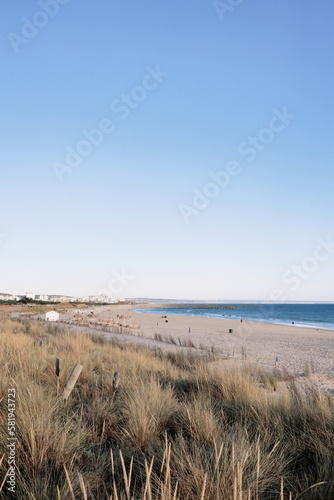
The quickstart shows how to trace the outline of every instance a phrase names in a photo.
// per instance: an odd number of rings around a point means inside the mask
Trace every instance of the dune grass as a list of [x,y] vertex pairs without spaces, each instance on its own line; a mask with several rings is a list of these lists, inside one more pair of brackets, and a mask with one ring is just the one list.
[[[334,408],[332,398],[311,390],[301,394],[293,380],[285,391],[275,391],[284,377],[277,370],[272,375],[251,367],[245,370],[215,368],[207,360],[196,357],[188,362],[185,355],[162,356],[148,350],[114,342],[106,342],[102,336],[92,337],[67,332],[55,325],[1,317],[0,322],[0,423],[0,460],[0,498],[48,500],[69,499],[146,499],[175,500],[200,499],[217,500],[276,499],[329,500],[334,498]],[[7,388],[16,388],[16,496],[8,494],[5,478],[7,471]],[[67,403],[56,395],[55,357],[60,358],[60,384],[63,388],[75,364],[80,363],[84,368]],[[113,392],[112,384],[114,371],[119,371],[122,393]]]
[[48,311],[53,310],[57,311],[60,313],[64,313],[69,310],[77,310],[84,309],[88,306],[84,303],[56,303],[49,303],[45,304],[41,303],[32,303],[24,304],[18,303],[11,305],[3,303],[0,311],[0,315],[9,316],[11,312],[17,312],[19,316],[24,317],[31,317],[35,316],[39,314],[44,314]]

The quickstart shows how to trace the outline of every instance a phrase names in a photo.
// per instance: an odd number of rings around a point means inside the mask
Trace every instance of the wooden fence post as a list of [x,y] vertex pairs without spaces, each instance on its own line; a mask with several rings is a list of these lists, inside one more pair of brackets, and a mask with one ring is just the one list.
[[116,391],[118,387],[119,379],[120,375],[119,372],[115,372],[113,380],[113,391]]
[[56,369],[57,385],[57,397],[59,394],[60,382],[59,378],[60,372],[60,361],[58,357],[56,357]]
[[113,379],[113,391],[119,393],[123,393],[123,390],[120,388],[118,386],[120,375],[120,373],[119,372],[115,372]]
[[65,385],[63,393],[63,396],[65,400],[69,397],[74,387],[81,372],[83,368],[83,366],[76,364],[68,380]]

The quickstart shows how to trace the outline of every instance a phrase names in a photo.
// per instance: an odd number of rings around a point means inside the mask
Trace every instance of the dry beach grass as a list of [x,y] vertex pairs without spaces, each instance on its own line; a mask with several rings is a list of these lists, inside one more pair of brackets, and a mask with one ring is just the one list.
[[[334,498],[334,409],[332,396],[311,389],[301,392],[291,378],[286,385],[285,374],[277,370],[272,373],[250,366],[242,368],[222,368],[199,357],[188,362],[185,355],[162,355],[144,348],[107,341],[101,336],[92,337],[79,333],[69,333],[57,326],[23,320],[12,320],[1,316],[0,323],[1,457],[1,499],[9,498],[5,480],[7,469],[7,389],[14,387],[17,395],[16,426],[16,499],[162,499],[206,499],[210,500],[281,499],[329,500]],[[62,389],[76,362],[84,368],[67,403],[56,395],[55,357],[60,357],[60,383]],[[112,388],[114,371],[120,371],[120,385],[123,392],[115,393]]]

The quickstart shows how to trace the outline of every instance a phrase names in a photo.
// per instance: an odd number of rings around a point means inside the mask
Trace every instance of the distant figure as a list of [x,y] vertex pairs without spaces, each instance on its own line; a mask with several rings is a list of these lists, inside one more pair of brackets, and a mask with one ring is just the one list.
[[241,323],[243,322],[242,318],[241,321],[240,319]]
[[294,321],[292,321],[292,325],[294,325]]
[[191,328],[189,326],[189,333],[191,333]]

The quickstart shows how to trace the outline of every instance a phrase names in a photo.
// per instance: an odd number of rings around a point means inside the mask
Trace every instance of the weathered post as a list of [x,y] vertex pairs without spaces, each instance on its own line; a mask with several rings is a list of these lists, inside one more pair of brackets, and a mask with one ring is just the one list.
[[119,371],[114,373],[113,382],[113,391],[119,393],[123,393],[123,390],[120,388],[118,386],[120,375]]
[[56,357],[56,369],[57,385],[57,397],[59,394],[60,382],[59,378],[60,372],[60,361],[58,357]]
[[116,391],[118,387],[119,380],[120,374],[119,372],[115,372],[113,379],[113,390]]
[[76,364],[68,380],[65,385],[63,393],[63,396],[65,400],[69,397],[74,387],[81,372],[83,368],[83,366]]

